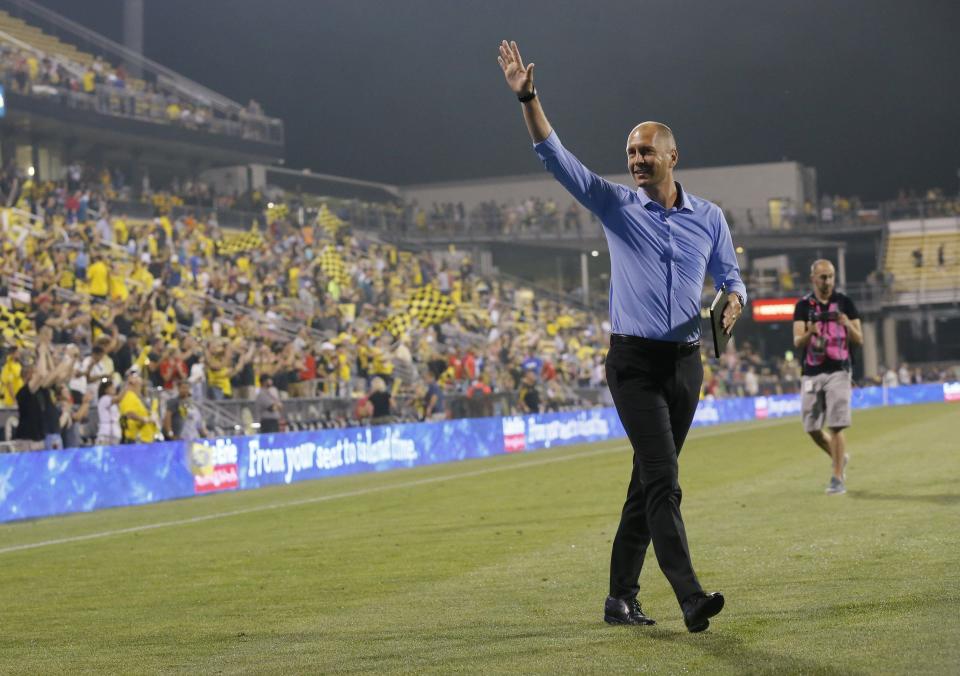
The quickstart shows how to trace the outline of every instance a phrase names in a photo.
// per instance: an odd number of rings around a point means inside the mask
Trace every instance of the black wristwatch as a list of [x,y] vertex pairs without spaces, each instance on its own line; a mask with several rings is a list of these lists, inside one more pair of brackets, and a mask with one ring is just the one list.
[[521,103],[527,103],[537,97],[537,91],[535,86],[531,92],[526,94],[516,96]]

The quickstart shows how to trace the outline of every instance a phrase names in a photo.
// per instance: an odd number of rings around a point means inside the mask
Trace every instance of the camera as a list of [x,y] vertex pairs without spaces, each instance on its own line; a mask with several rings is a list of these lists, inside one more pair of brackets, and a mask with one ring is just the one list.
[[820,311],[812,313],[811,312],[810,321],[817,322],[837,322],[839,319],[839,312],[835,311],[819,312]]

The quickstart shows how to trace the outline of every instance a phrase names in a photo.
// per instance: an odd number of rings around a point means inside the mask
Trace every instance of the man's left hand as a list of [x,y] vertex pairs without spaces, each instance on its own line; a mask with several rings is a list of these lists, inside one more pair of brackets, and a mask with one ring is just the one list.
[[735,324],[741,315],[743,309],[738,295],[734,294],[730,294],[728,301],[723,313],[722,322],[723,330],[726,335],[730,335]]

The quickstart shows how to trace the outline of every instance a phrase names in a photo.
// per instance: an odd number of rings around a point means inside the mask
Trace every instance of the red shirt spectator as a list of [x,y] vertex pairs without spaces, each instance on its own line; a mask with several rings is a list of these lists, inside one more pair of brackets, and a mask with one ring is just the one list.
[[462,365],[465,379],[472,380],[476,377],[476,358],[472,351],[468,351],[463,359]]
[[313,354],[308,353],[303,362],[303,367],[299,373],[300,381],[309,381],[317,378],[317,367],[316,360]]
[[159,367],[159,371],[163,389],[170,390],[181,380],[187,379],[188,373],[188,369],[185,362],[176,355],[168,355],[161,360]]

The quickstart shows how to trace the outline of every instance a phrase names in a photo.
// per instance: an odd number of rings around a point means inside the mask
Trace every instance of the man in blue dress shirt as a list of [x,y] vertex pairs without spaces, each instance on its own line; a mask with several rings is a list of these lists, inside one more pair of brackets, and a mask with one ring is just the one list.
[[612,552],[609,596],[605,602],[605,620],[612,624],[654,624],[640,609],[638,581],[647,548],[652,540],[660,567],[675,591],[688,630],[695,633],[709,627],[709,619],[721,611],[725,600],[720,593],[705,594],[694,572],[680,510],[681,494],[677,458],[696,411],[703,374],[700,353],[700,314],[702,289],[707,272],[732,295],[723,315],[724,330],[730,333],[747,299],[728,228],[720,207],[687,193],[672,177],[679,156],[671,129],[660,122],[643,122],[628,134],[626,150],[628,168],[636,183],[635,189],[612,183],[588,170],[561,143],[544,114],[533,81],[534,64],[524,65],[516,43],[503,41],[498,59],[508,85],[521,102],[523,115],[536,152],[548,170],[582,204],[602,221],[611,257],[610,299],[611,345],[606,364],[607,380],[619,415],[634,449],[632,476]]

